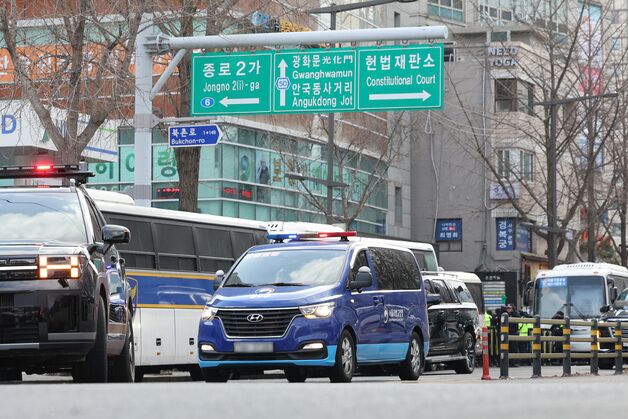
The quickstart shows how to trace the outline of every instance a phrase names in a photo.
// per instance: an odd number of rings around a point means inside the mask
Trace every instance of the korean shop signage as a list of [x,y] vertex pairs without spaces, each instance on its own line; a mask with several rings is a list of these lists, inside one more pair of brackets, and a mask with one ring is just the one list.
[[443,45],[439,44],[405,46],[315,49],[228,54],[221,53],[197,54],[192,57],[192,77],[191,112],[192,116],[211,116],[235,114],[260,114],[377,111],[402,110],[441,109],[443,105]]
[[462,219],[438,219],[436,223],[436,227],[435,236],[436,241],[457,241],[462,240]]

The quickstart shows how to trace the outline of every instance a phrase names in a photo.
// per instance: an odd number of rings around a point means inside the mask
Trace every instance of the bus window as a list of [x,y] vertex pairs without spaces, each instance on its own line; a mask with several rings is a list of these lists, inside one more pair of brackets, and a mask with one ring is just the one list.
[[106,214],[109,223],[125,226],[132,232],[129,244],[120,244],[116,245],[121,255],[126,260],[126,266],[130,268],[140,268],[153,269],[156,267],[152,232],[150,223],[148,222],[134,220],[121,217],[115,217]]
[[228,230],[213,229],[205,228],[196,228],[196,233],[199,247],[198,250],[198,255],[203,256],[221,258],[233,258],[232,245],[230,235]]
[[233,240],[234,256],[237,260],[243,253],[251,247],[255,245],[253,234],[248,232],[242,232],[235,231],[233,234]]
[[155,223],[156,238],[157,250],[159,258],[159,265],[161,270],[170,270],[193,271],[197,271],[196,255],[194,247],[194,240],[191,226],[176,225],[159,223]]

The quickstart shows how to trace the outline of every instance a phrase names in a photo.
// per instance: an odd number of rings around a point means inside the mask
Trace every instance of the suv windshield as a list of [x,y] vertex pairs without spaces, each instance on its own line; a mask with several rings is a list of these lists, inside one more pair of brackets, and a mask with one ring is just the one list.
[[600,308],[605,305],[605,282],[603,277],[599,276],[578,276],[574,277],[563,277],[541,278],[537,281],[538,285],[536,304],[537,309],[535,314],[539,314],[542,318],[552,318],[559,310],[572,318],[579,318],[586,319],[595,318],[600,316]]
[[71,243],[85,243],[87,236],[77,195],[73,193],[53,192],[38,193],[10,192],[2,192],[0,196],[0,223],[2,230],[0,241],[18,240],[23,241],[55,241]]
[[344,264],[346,251],[342,250],[300,249],[298,250],[278,250],[249,253],[242,259],[230,274],[224,285],[226,287],[273,285],[280,286],[314,286],[334,284],[339,281]]

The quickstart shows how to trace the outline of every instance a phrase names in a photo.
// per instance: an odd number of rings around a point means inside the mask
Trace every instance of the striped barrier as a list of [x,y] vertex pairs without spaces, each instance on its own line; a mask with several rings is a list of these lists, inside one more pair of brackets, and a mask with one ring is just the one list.
[[[590,360],[590,371],[592,375],[597,375],[600,368],[600,362],[604,362],[603,367],[609,369],[613,367],[613,359],[616,375],[623,374],[624,357],[628,357],[628,352],[623,352],[624,343],[628,343],[628,338],[624,336],[621,326],[621,322],[602,322],[595,319],[590,321],[582,320],[572,320],[568,317],[561,319],[542,319],[536,315],[534,319],[526,318],[510,318],[505,312],[501,317],[499,333],[500,365],[500,379],[509,378],[509,360],[532,360],[533,378],[541,377],[542,364],[544,360],[557,360],[563,364],[563,376],[571,376],[572,359],[581,359]],[[509,327],[511,323],[522,323],[533,324],[532,336],[509,335]],[[531,352],[517,353],[510,353],[510,342],[531,342]],[[583,326],[591,328],[590,335],[586,337],[572,336],[572,326]],[[588,352],[572,352],[572,342],[586,342],[591,344]],[[558,326],[559,333],[549,334],[542,330],[542,325]],[[602,348],[601,344],[613,344]],[[612,332],[604,336],[606,330]]]

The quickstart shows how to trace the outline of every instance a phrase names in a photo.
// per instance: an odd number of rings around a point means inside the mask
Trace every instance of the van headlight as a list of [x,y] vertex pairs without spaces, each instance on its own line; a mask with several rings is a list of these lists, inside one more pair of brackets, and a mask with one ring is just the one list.
[[201,316],[201,320],[204,321],[210,321],[214,319],[218,311],[218,308],[213,307],[209,306],[205,306],[202,312]]
[[335,303],[324,303],[320,304],[300,307],[300,310],[306,319],[314,319],[329,318],[332,314],[335,307]]

